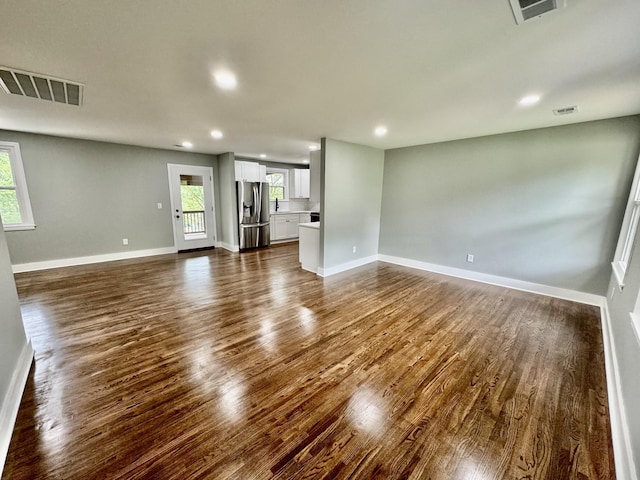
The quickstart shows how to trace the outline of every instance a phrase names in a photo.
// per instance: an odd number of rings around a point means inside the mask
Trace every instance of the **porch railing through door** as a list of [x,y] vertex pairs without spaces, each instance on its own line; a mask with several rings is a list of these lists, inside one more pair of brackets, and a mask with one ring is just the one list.
[[184,234],[206,233],[205,222],[205,211],[183,211],[184,227]]

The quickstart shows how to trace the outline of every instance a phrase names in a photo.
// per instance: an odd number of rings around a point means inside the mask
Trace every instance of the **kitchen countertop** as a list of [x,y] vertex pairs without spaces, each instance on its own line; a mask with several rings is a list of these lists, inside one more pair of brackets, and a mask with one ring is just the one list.
[[293,214],[307,214],[312,212],[313,211],[293,210],[280,210],[276,212],[274,211],[270,212],[270,215],[274,215]]

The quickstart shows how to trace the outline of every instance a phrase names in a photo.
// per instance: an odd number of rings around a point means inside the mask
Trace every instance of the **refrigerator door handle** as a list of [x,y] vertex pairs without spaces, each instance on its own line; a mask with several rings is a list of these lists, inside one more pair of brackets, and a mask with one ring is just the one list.
[[241,225],[243,221],[244,203],[244,187],[243,182],[237,182],[237,190],[238,212],[239,217],[238,221]]
[[241,228],[252,228],[261,227],[265,226],[270,225],[270,222],[263,222],[261,223],[243,224],[240,225]]
[[260,219],[260,212],[262,208],[262,203],[260,200],[260,191],[258,190],[258,186],[262,186],[261,182],[256,185],[254,182],[253,187],[253,203],[256,207],[256,219],[259,223]]

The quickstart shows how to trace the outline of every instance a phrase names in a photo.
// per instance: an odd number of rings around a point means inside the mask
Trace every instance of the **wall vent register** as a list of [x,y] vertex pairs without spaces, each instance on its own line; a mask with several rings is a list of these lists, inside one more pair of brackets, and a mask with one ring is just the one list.
[[515,19],[517,24],[521,24],[529,20],[537,18],[552,12],[560,8],[565,8],[565,0],[509,0],[512,8]]
[[43,75],[27,72],[5,67],[0,67],[0,89],[6,93],[76,106],[82,106],[84,85],[78,83]]

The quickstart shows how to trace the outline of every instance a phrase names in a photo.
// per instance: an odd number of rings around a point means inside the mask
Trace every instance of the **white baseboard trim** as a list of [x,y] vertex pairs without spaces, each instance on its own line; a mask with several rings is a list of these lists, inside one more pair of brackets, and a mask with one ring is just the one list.
[[554,297],[586,304],[590,305],[601,306],[603,297],[599,295],[592,294],[556,287],[524,281],[472,271],[445,266],[409,259],[387,255],[379,254],[378,259],[380,261],[446,275],[509,288]]
[[374,262],[378,260],[378,255],[371,255],[373,256],[366,257],[349,262],[338,265],[333,267],[327,268],[318,267],[317,275],[322,277],[326,277],[349,270],[366,264]]
[[73,258],[60,259],[45,261],[28,263],[16,264],[12,266],[13,273],[18,273],[64,267],[106,262],[118,260],[130,259],[151,256],[177,253],[176,247],[166,247],[162,248],[130,251]]
[[297,243],[299,242],[299,238],[298,237],[294,237],[294,238],[285,239],[277,240],[271,240],[270,243],[272,245],[290,243]]
[[604,298],[601,305],[601,318],[604,350],[609,410],[616,475],[617,480],[638,480],[630,439],[628,424],[621,388],[621,384],[614,339],[612,333],[607,299]]
[[29,340],[23,347],[11,379],[9,387],[0,409],[0,476],[1,478],[9,447],[12,434],[30,369],[32,364],[34,352],[31,344]]
[[220,247],[231,252],[239,252],[239,247],[238,245],[234,245],[224,242],[220,242]]

